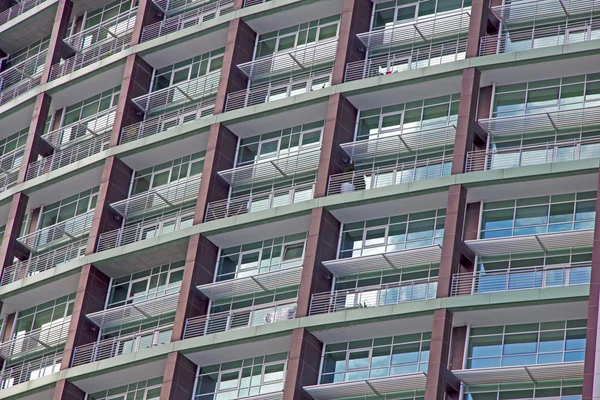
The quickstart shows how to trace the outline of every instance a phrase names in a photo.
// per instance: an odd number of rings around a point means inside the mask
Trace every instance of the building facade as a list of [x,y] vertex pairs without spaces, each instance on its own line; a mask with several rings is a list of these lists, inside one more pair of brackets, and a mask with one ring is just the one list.
[[236,399],[269,400],[521,400],[538,398],[572,400],[600,398],[599,329],[600,295],[600,217],[597,213],[600,145],[600,4],[589,0],[0,0],[0,398],[32,400],[231,400]]

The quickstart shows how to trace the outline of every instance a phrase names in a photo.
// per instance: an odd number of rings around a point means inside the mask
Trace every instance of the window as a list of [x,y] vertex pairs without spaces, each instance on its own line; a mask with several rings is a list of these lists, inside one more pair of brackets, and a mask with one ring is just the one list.
[[221,69],[223,61],[224,48],[221,48],[169,66],[161,68],[156,70],[151,87],[153,92],[167,87],[212,73]]
[[14,155],[5,157],[2,161],[0,167],[4,171],[9,171],[19,167],[21,164],[23,154],[16,151],[23,149],[26,143],[29,130],[29,128],[26,128],[0,141],[0,155],[6,155],[14,151]]
[[[52,204],[42,207],[38,229],[39,230],[67,220],[74,217],[87,213],[95,208],[98,194],[99,187],[97,187],[85,191]],[[91,219],[89,219],[89,224],[91,224]],[[73,225],[77,224],[74,220]]]
[[583,383],[582,379],[565,379],[567,380],[535,383],[526,383],[522,382],[516,383],[505,383],[497,385],[467,385],[464,400],[503,400],[536,399],[582,400],[582,387]]
[[547,196],[485,203],[482,211],[480,239],[560,232],[594,228],[596,192],[583,192],[579,193]]
[[421,372],[427,372],[429,356],[431,332],[412,334],[331,344],[325,346],[319,383],[324,384],[393,376]]
[[219,365],[203,366],[198,369],[196,393],[195,400],[231,400],[239,398],[282,391],[286,375],[288,352],[281,353],[224,363]]
[[[5,70],[14,66],[48,49],[49,44],[50,40],[50,35],[49,35],[37,41],[36,41],[25,47],[9,55],[6,65]],[[45,61],[45,57],[40,57],[40,60],[38,61],[42,68]],[[40,67],[36,63],[36,70]]]
[[467,368],[478,368],[501,367],[583,361],[585,355],[586,333],[586,320],[570,320],[539,323],[472,328],[469,340]]
[[59,298],[19,312],[17,314],[15,327],[12,334],[12,338],[21,337],[34,330],[42,329],[46,329],[63,324],[66,318],[72,314],[75,297],[75,292],[73,294]]
[[338,258],[356,257],[402,250],[442,243],[444,230],[445,209],[409,214],[386,218],[343,224],[341,243]]
[[131,195],[142,193],[154,188],[172,183],[201,174],[204,166],[204,160],[205,152],[200,152],[167,162],[142,170],[135,172],[132,185]]
[[149,380],[131,384],[94,393],[88,395],[88,400],[159,400],[162,383],[162,376]]
[[106,29],[99,31],[93,30],[83,37],[78,44],[81,50],[94,44],[107,39],[114,39],[114,35],[118,36],[128,30],[133,29],[133,25],[135,20],[135,14],[131,15],[121,15],[137,6],[138,0],[118,0],[103,7],[90,12],[85,16],[84,23],[80,32],[101,24],[106,23]]

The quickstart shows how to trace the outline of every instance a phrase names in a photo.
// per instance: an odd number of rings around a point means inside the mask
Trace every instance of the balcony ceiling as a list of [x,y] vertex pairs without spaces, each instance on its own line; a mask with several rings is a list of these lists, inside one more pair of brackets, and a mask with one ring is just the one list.
[[31,10],[27,11],[14,19],[0,26],[0,49],[9,54],[21,49],[46,36],[51,34],[56,13],[58,0],[47,0]]

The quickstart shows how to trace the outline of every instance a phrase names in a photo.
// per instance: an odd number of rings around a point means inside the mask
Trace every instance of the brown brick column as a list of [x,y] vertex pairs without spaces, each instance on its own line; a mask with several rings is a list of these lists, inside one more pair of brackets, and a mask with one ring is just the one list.
[[66,59],[74,55],[73,50],[63,42],[69,27],[73,4],[71,0],[59,0],[50,40],[43,73],[41,79],[41,83],[42,85],[48,82],[52,66],[60,61],[61,58]]
[[227,199],[229,194],[229,184],[218,175],[218,171],[229,169],[234,166],[235,156],[238,141],[237,136],[222,124],[218,123],[212,125],[210,129],[209,138],[207,146],[205,160],[195,213],[194,224],[198,224],[203,222],[205,218],[208,203],[219,200]]
[[110,146],[113,147],[119,144],[122,129],[127,126],[143,121],[143,113],[131,100],[139,96],[149,93],[153,72],[153,68],[149,65],[137,54],[128,56],[126,63],[113,126],[110,141]]
[[452,312],[446,309],[439,309],[434,311],[429,360],[426,385],[424,400],[445,400],[445,393],[452,394],[458,392],[460,384],[456,378],[449,372],[448,367],[452,328],[452,320],[453,316]]
[[206,315],[208,311],[208,299],[201,297],[199,292],[197,291],[196,286],[213,282],[214,272],[218,257],[218,247],[209,240],[198,233],[190,237],[184,270],[184,274],[180,291],[172,335],[172,341],[182,340],[187,319],[189,318]]
[[173,352],[168,355],[161,391],[160,400],[167,400],[192,399],[196,374],[197,366],[183,355],[177,352]]
[[143,28],[154,23],[161,21],[163,18],[163,14],[161,10],[156,6],[152,0],[139,0],[138,9],[135,23],[132,35],[131,46],[136,45],[140,43],[143,30]]
[[469,28],[467,41],[466,58],[478,57],[481,39],[486,33],[489,33],[497,32],[498,26],[498,22],[489,9],[490,5],[490,0],[472,0],[471,17]]
[[290,349],[284,388],[283,400],[309,400],[313,398],[303,390],[303,386],[314,385],[318,383],[318,377],[323,345],[319,340],[304,328],[295,328],[292,334],[292,343]]
[[85,400],[86,393],[75,385],[65,379],[58,381],[55,387],[54,395],[52,400]]
[[21,183],[25,181],[28,167],[30,163],[36,161],[39,156],[46,157],[52,154],[53,150],[52,146],[40,137],[44,134],[45,126],[48,116],[52,99],[47,93],[41,93],[37,96],[31,122],[19,172],[17,183]]
[[461,326],[453,328],[451,341],[452,341],[449,365],[449,370],[459,370],[463,368],[465,350],[467,341],[467,326]]
[[230,22],[220,78],[220,82],[217,93],[214,113],[217,114],[224,112],[228,93],[233,92],[247,88],[248,81],[247,77],[236,65],[253,60],[252,59],[256,37],[256,33],[243,21],[239,17]]
[[324,197],[327,193],[328,182],[330,175],[342,172],[349,161],[349,156],[340,148],[340,144],[353,141],[358,110],[341,94],[334,94],[329,97],[325,124],[323,132],[322,145],[321,150],[314,197]]
[[233,6],[233,10],[238,10],[242,9],[244,4],[244,0],[234,0]]
[[96,250],[100,234],[117,229],[121,228],[122,224],[122,217],[110,207],[111,203],[127,198],[132,175],[133,171],[124,163],[114,156],[110,156],[106,161],[104,167],[96,205],[86,249],[86,255],[93,254]]
[[[582,400],[591,400],[598,397],[600,392],[600,388],[594,388],[594,381],[600,373],[600,358],[598,355],[599,331],[598,327],[600,308],[600,212],[596,212],[593,248],[592,253],[592,262],[590,288],[587,322],[585,357]],[[596,200],[596,209],[600,211],[600,195]]]
[[92,265],[88,264],[83,267],[81,272],[69,329],[63,355],[61,366],[61,370],[69,368],[72,361],[74,350],[77,346],[93,343],[98,339],[98,328],[91,321],[87,320],[85,316],[90,313],[103,310],[109,288],[110,278]]
[[322,264],[323,261],[336,259],[338,240],[341,224],[330,212],[321,207],[312,210],[310,225],[307,241],[301,279],[298,291],[298,301],[296,315],[297,318],[308,316],[312,294],[329,291],[331,288],[332,278],[329,272]]
[[332,84],[338,84],[343,83],[346,67],[349,62],[364,60],[366,52],[364,46],[357,37],[357,34],[370,31],[370,26],[373,4],[371,0],[344,0],[344,7],[341,16],[339,36],[332,78]]
[[27,211],[28,198],[24,193],[20,192],[13,196],[11,204],[0,251],[2,273],[0,275],[2,277],[4,269],[12,265],[15,257],[24,260],[28,258],[30,251],[16,240],[20,235],[23,222]]

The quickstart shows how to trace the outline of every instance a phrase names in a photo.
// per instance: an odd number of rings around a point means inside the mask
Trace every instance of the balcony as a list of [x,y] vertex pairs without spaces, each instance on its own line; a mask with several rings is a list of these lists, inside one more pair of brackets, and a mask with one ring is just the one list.
[[[220,0],[212,3],[200,2],[202,5],[195,9],[188,11],[166,18],[162,21],[152,24],[143,28],[141,39],[142,42],[147,41],[176,32],[189,27],[201,24],[205,22],[233,12],[233,0]],[[158,1],[159,7],[163,6],[163,11],[167,5],[167,1]],[[169,13],[173,13],[172,4],[180,2],[173,2],[170,6]]]
[[74,241],[84,236],[89,234],[95,209],[49,226],[27,235],[18,238],[17,240],[31,251],[36,252],[58,244],[62,242],[70,241]]
[[279,302],[246,308],[232,310],[189,319],[186,322],[184,334],[184,339],[201,336],[243,328],[252,327],[287,320],[295,319],[297,299],[287,299]]
[[11,283],[56,267],[69,261],[82,256],[86,249],[87,239],[83,239],[72,243],[66,246],[61,247],[42,254],[33,256],[28,259],[23,261],[19,260],[15,263],[5,268],[2,272],[2,277],[0,283],[0,287]]
[[157,318],[164,314],[173,313],[176,311],[179,297],[179,292],[171,294],[157,297],[100,311],[86,315],[86,318],[92,322],[102,330],[123,326],[129,324],[146,319],[150,319]]
[[583,378],[584,362],[566,362],[554,364],[544,364],[510,367],[504,367],[473,369],[453,370],[452,373],[466,385],[471,385],[501,383],[532,382],[535,383],[542,381]]
[[172,326],[168,325],[150,330],[108,338],[92,343],[75,347],[73,351],[72,367],[103,360],[125,354],[137,352],[137,351],[154,347],[171,342]]
[[[498,35],[485,36],[481,38],[480,56],[519,51],[591,40],[598,38],[598,31],[599,27],[593,15],[595,8],[595,0],[534,0],[532,1],[523,1],[505,5],[492,7],[493,14],[502,22],[503,28]],[[557,24],[557,20],[563,22]]]
[[311,300],[309,315],[323,314],[330,313],[352,309],[377,307],[435,298],[437,290],[437,278],[427,278],[396,283],[369,286],[348,290],[346,289],[323,293],[313,294]]
[[52,66],[50,74],[49,80],[53,80],[71,73],[122,51],[129,47],[131,42],[134,25],[136,20],[137,8],[134,8],[128,11],[83,31],[62,40],[75,51],[75,55]]
[[63,356],[62,350],[57,350],[41,357],[33,359],[26,359],[23,361],[16,364],[5,366],[0,374],[0,389],[4,389],[39,378],[58,372],[60,368]]
[[591,275],[591,263],[575,263],[573,264],[549,265],[487,271],[480,271],[454,274],[452,279],[451,296],[464,295],[472,295],[534,289],[541,289],[555,287],[563,287],[589,284]]
[[24,151],[24,146],[0,156],[0,193],[16,185]]
[[66,341],[69,329],[71,318],[67,317],[56,323],[51,323],[51,326],[33,330],[1,344],[0,347],[0,355],[4,361],[8,361],[22,357],[32,353],[41,352],[49,348],[58,346]]
[[24,0],[10,8],[0,13],[0,25],[4,24],[26,12],[34,8],[42,3],[47,0]]
[[383,394],[417,390],[426,388],[426,374],[422,372],[414,373],[377,378],[373,378],[358,380],[306,386],[303,389],[316,400],[330,400],[335,399],[367,396],[368,397],[375,396],[379,397]]
[[586,229],[584,230],[567,231],[558,233],[547,233],[531,235],[472,240],[465,241],[465,244],[474,251],[477,255],[482,256],[537,251],[543,251],[576,247],[591,247],[593,244],[594,229]]
[[3,105],[34,88],[40,84],[47,51],[45,50],[11,67],[0,73],[0,105]]
[[262,4],[267,2],[271,0],[244,0],[243,4],[243,8],[249,7],[255,5]]
[[265,292],[279,288],[288,286],[299,285],[302,271],[302,266],[297,266],[297,262],[293,262],[288,266],[284,265],[278,266],[280,269],[264,273],[259,273],[257,269],[249,271],[244,270],[244,274],[252,274],[252,275],[235,278],[198,286],[197,289],[210,299],[215,300],[250,294],[257,292]]

